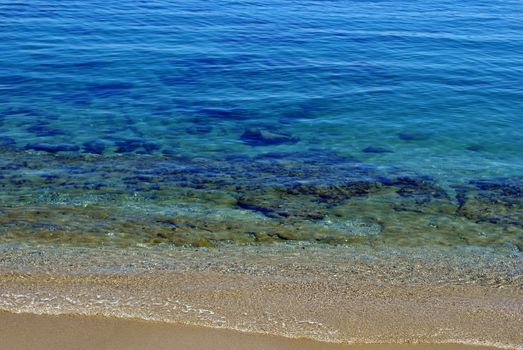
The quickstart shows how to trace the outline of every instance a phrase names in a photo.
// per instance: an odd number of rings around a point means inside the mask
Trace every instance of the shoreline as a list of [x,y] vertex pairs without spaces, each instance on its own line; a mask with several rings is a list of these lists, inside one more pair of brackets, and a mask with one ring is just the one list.
[[169,349],[202,350],[206,349],[225,350],[245,349],[254,350],[260,349],[287,350],[376,350],[496,350],[496,347],[458,344],[434,344],[430,343],[410,344],[350,344],[330,343],[301,338],[295,339],[272,335],[248,333],[225,329],[218,329],[140,320],[111,318],[99,316],[59,315],[41,315],[25,313],[18,314],[0,311],[0,337],[3,346],[12,350],[38,349],[45,350],[60,348],[65,350],[70,349],[98,350],[103,349],[119,350],[146,349]]
[[102,315],[107,317],[130,318],[276,335],[292,338],[304,338],[335,343],[457,343],[494,346],[509,349],[523,350],[523,296],[521,255],[495,255],[488,257],[472,252],[459,255],[409,250],[397,252],[341,247],[283,245],[275,246],[224,247],[217,249],[164,248],[160,249],[120,249],[104,247],[97,249],[43,246],[30,248],[3,247],[0,265],[0,309],[17,313]]

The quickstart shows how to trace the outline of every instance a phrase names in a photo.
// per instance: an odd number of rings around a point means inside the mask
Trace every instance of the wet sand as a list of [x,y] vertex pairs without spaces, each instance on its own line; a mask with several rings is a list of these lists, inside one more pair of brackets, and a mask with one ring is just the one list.
[[496,348],[453,344],[379,344],[355,345],[326,343],[305,339],[293,339],[271,335],[243,333],[235,331],[138,320],[68,315],[55,316],[28,314],[17,314],[0,312],[0,348],[14,350],[38,349],[43,350],[67,349],[84,350],[149,350],[177,349],[190,350],[263,350],[269,349],[274,350],[490,350]]
[[67,247],[7,247],[0,251],[0,310],[51,315],[71,314],[136,319],[267,334],[335,343],[366,344],[400,344],[404,343],[485,345],[508,349],[523,349],[523,266],[519,255],[489,255],[466,252],[411,250],[397,251],[303,245],[225,247],[213,249],[148,248],[120,249],[105,247],[94,249]]

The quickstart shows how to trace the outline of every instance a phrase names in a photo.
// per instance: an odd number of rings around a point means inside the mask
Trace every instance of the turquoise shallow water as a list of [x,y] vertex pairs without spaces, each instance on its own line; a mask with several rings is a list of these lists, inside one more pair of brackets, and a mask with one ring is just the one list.
[[523,238],[523,15],[521,1],[402,1],[182,1],[33,1],[29,4],[0,0],[0,211],[0,241],[38,241],[83,244],[175,244],[214,245],[220,242],[262,242],[300,240],[350,244],[479,246],[521,251]]

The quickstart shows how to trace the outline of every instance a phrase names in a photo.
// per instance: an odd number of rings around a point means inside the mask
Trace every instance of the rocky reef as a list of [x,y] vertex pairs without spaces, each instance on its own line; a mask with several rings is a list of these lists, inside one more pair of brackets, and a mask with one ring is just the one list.
[[301,140],[297,137],[287,134],[279,132],[264,129],[260,128],[248,128],[241,136],[241,140],[245,143],[252,146],[264,146],[286,144],[294,144]]
[[501,225],[507,225],[523,228],[523,177],[516,177],[514,178],[496,178],[476,180],[470,181],[469,186],[464,186],[457,189],[458,191],[457,199],[459,203],[458,214],[477,222],[483,222]]
[[[0,241],[13,241],[27,238],[73,244],[166,244],[205,246],[210,247],[222,242],[257,243],[294,240],[341,244],[364,244],[396,246],[428,244],[481,246],[486,245],[515,251],[522,249],[523,233],[523,178],[472,180],[468,183],[443,186],[430,177],[398,170],[389,173],[349,156],[340,155],[325,149],[309,149],[299,153],[265,153],[254,157],[192,158],[170,155],[144,157],[133,154],[103,156],[103,144],[86,142],[83,147],[87,154],[65,154],[48,151],[45,145],[31,146],[28,151],[16,149],[6,141],[0,165],[0,186],[2,193]],[[128,142],[120,146],[147,149],[148,144]],[[33,153],[43,147],[46,152]]]

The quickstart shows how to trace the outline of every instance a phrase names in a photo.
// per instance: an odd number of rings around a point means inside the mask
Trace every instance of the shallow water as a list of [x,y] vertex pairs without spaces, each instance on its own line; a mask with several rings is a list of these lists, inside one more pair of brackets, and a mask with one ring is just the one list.
[[171,1],[55,1],[37,0],[27,4],[0,0],[0,221],[0,241],[4,243],[35,241],[47,243],[140,245],[163,244],[213,246],[222,242],[259,243],[291,240],[393,247],[426,245],[476,247],[512,252],[523,250],[523,92],[523,4],[519,1],[476,1],[457,4],[452,1]]

